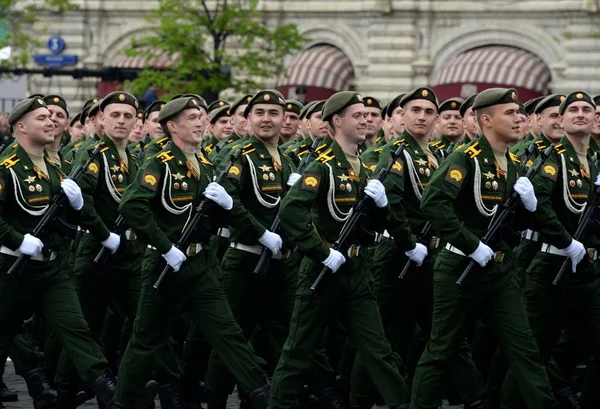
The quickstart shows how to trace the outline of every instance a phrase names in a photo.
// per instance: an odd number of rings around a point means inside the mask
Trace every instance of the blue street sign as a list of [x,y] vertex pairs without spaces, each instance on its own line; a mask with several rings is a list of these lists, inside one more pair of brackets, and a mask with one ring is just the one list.
[[64,40],[59,36],[51,36],[47,42],[47,46],[50,51],[56,54],[61,53],[65,48],[66,44]]
[[34,61],[36,64],[51,67],[60,67],[70,65],[76,65],[78,61],[78,56],[74,55],[65,55],[62,54],[58,55],[34,55]]

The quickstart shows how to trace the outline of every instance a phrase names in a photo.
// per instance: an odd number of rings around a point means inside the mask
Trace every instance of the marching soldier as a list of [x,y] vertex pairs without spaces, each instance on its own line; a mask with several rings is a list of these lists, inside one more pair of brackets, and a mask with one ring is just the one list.
[[231,124],[231,118],[229,114],[229,105],[225,105],[209,111],[210,119],[210,125],[212,137],[208,139],[203,147],[204,151],[207,155],[210,155],[217,144],[231,135],[233,128]]
[[51,119],[54,124],[54,142],[45,146],[45,151],[52,161],[62,168],[65,174],[69,174],[69,163],[66,163],[60,152],[64,133],[69,125],[68,118],[69,114],[66,102],[61,96],[55,95],[48,95],[43,98],[51,115]]
[[145,144],[143,148],[143,159],[146,160],[157,153],[161,151],[169,140],[168,136],[165,136],[162,127],[158,121],[159,113],[166,103],[165,101],[160,100],[156,100],[144,110],[144,124],[146,133],[149,139]]
[[284,121],[281,129],[280,136],[280,145],[284,146],[283,145],[291,141],[298,140],[298,129],[300,120],[299,118],[300,112],[303,107],[301,103],[295,100],[286,100],[286,112],[284,116]]
[[524,111],[527,116],[528,124],[528,133],[522,141],[514,146],[510,151],[520,158],[524,154],[528,147],[539,134],[540,130],[535,110],[536,110],[537,105],[546,97],[543,96],[532,99],[524,104]]
[[252,99],[252,95],[247,94],[241,97],[230,106],[228,114],[231,118],[231,123],[234,131],[226,138],[217,144],[210,157],[213,162],[218,165],[221,157],[227,157],[227,154],[221,155],[218,159],[217,156],[224,147],[240,140],[247,134],[247,121],[244,115],[245,109],[248,103]]
[[367,149],[372,147],[378,143],[381,137],[378,135],[382,122],[382,109],[381,102],[374,97],[364,96],[367,125],[365,142],[360,145],[359,153],[362,154]]
[[439,139],[430,143],[435,153],[443,159],[445,158],[447,150],[453,151],[455,147],[459,145],[465,133],[463,120],[459,108],[464,101],[460,98],[451,98],[441,103],[439,107],[438,122],[440,134]]
[[328,124],[322,120],[322,109],[326,101],[315,101],[307,110],[305,116],[305,120],[308,124],[307,128],[308,134],[303,141],[294,145],[290,145],[285,152],[297,166],[299,164],[303,156],[308,153],[310,147],[316,138],[320,138],[322,141],[317,148],[316,153],[319,154],[328,148],[332,141],[327,132],[328,128]]
[[464,146],[473,140],[477,138],[480,131],[476,116],[472,106],[476,97],[479,94],[473,94],[463,102],[460,106],[459,112],[462,118],[463,118],[465,134],[464,137],[457,147],[460,148]]

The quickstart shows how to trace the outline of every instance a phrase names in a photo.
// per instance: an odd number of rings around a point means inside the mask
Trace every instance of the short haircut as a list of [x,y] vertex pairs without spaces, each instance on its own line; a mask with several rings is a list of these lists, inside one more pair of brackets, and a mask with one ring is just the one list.
[[486,114],[492,116],[494,116],[493,115],[495,111],[495,106],[487,106],[489,107],[480,108],[475,111],[476,118],[481,131],[483,131],[483,127],[481,119],[482,115]]

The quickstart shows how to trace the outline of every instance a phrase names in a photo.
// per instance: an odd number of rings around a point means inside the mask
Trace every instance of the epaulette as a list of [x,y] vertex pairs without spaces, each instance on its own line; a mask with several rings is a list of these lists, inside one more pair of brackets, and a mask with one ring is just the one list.
[[315,149],[315,153],[319,153],[322,150],[328,146],[324,143],[322,144],[321,144]]
[[512,160],[518,164],[520,164],[520,160],[519,159],[514,153],[510,152],[509,151],[509,156]]
[[0,162],[0,166],[4,166],[7,169],[9,169],[20,161],[20,158],[19,160],[16,153],[7,158],[1,163]]
[[165,137],[161,139],[156,142],[157,145],[161,146],[165,143],[168,142],[169,138],[167,137]]
[[198,157],[200,160],[202,164],[213,166],[212,162],[211,162],[202,155],[198,155]]
[[537,149],[540,151],[542,151],[547,148],[547,146],[542,144],[537,144]]
[[75,143],[73,145],[74,149],[75,148],[79,147],[84,141],[79,141]]
[[405,142],[405,141],[404,137],[403,139],[400,139],[393,142],[393,145],[398,146],[402,143]]
[[381,141],[382,137],[383,136],[380,136],[376,138],[376,143],[379,143]]
[[170,155],[171,151],[172,150],[167,150],[156,155],[156,158],[160,159],[162,163],[166,163],[166,162],[171,160],[174,159],[174,156]]
[[381,154],[380,153],[382,152],[383,148],[379,147],[381,148],[377,148],[372,151],[375,153]]
[[283,155],[283,156],[291,160],[292,160],[288,155],[284,154]]
[[567,150],[563,147],[565,146],[561,143],[557,144],[556,144],[554,148],[557,152],[559,155],[565,152]]
[[544,140],[542,139],[537,139],[539,140],[535,140],[534,143],[538,145],[544,143]]
[[441,141],[437,140],[429,142],[429,145],[433,147],[439,147],[440,143],[441,144],[443,145]]
[[331,154],[331,155],[328,154],[332,153],[332,149],[331,148],[329,149],[318,156],[315,160],[324,164],[325,163],[335,158],[335,155]]
[[249,154],[250,153],[255,151],[257,149],[251,144],[253,143],[251,143],[244,145],[242,148],[242,155],[244,156]]
[[[110,149],[108,148],[110,147],[106,146],[100,150],[101,153],[106,151]],[[98,144],[97,143],[94,147],[95,150],[100,144],[105,145],[103,141],[102,143]]]
[[368,165],[361,161],[363,167],[370,170],[370,171],[374,171],[375,170],[377,165],[375,164],[374,164],[371,166]]
[[464,153],[468,155],[472,159],[474,158],[482,152],[481,148],[480,150],[479,147],[479,143],[477,141],[464,151]]

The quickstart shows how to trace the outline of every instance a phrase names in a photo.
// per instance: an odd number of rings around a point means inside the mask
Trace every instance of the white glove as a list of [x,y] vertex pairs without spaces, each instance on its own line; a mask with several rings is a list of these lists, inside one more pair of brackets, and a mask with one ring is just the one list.
[[577,264],[583,259],[586,253],[586,250],[582,243],[574,239],[573,239],[571,243],[567,248],[563,249],[565,251],[572,262],[572,270],[575,274]]
[[388,202],[384,186],[379,180],[375,179],[371,179],[367,184],[364,191],[367,195],[373,199],[375,203],[378,208],[382,208],[387,206]]
[[332,249],[330,249],[330,253],[328,257],[322,262],[325,266],[331,269],[334,274],[346,260],[342,253],[336,250]]
[[116,234],[111,232],[108,238],[101,242],[102,246],[110,250],[112,255],[113,254],[114,254],[117,250],[120,244],[121,239],[119,235]]
[[484,243],[480,242],[476,250],[468,256],[476,262],[482,267],[483,267],[492,259],[494,255],[494,251],[488,246]]
[[161,255],[166,261],[169,266],[176,272],[179,271],[182,264],[187,258],[183,252],[174,246],[172,246],[170,250],[166,253]]
[[29,234],[25,234],[24,238],[18,250],[23,254],[31,256],[35,256],[39,254],[43,250],[44,245],[42,241],[36,237]]
[[222,186],[215,182],[210,182],[203,193],[206,198],[214,202],[224,209],[230,211],[233,205],[233,200],[231,197]]
[[298,180],[301,178],[301,175],[297,173],[291,173],[288,179],[287,184],[289,187],[293,186],[296,182]]
[[417,266],[421,266],[425,258],[428,255],[428,251],[426,246],[420,243],[417,243],[414,249],[409,251],[405,252],[406,256],[408,256],[410,260],[414,262]]
[[520,177],[514,185],[514,189],[519,195],[521,199],[522,203],[526,210],[530,212],[534,212],[537,207],[537,198],[536,198],[533,186],[528,178],[524,177]]
[[600,186],[600,174],[599,174],[596,179],[594,183],[596,186]]
[[279,254],[282,247],[282,241],[281,237],[277,234],[266,230],[264,234],[259,238],[259,242],[265,247],[267,247],[274,255]]
[[82,208],[84,203],[81,190],[77,183],[70,179],[64,179],[61,183],[61,187],[67,197],[70,204],[73,209],[78,211]]

